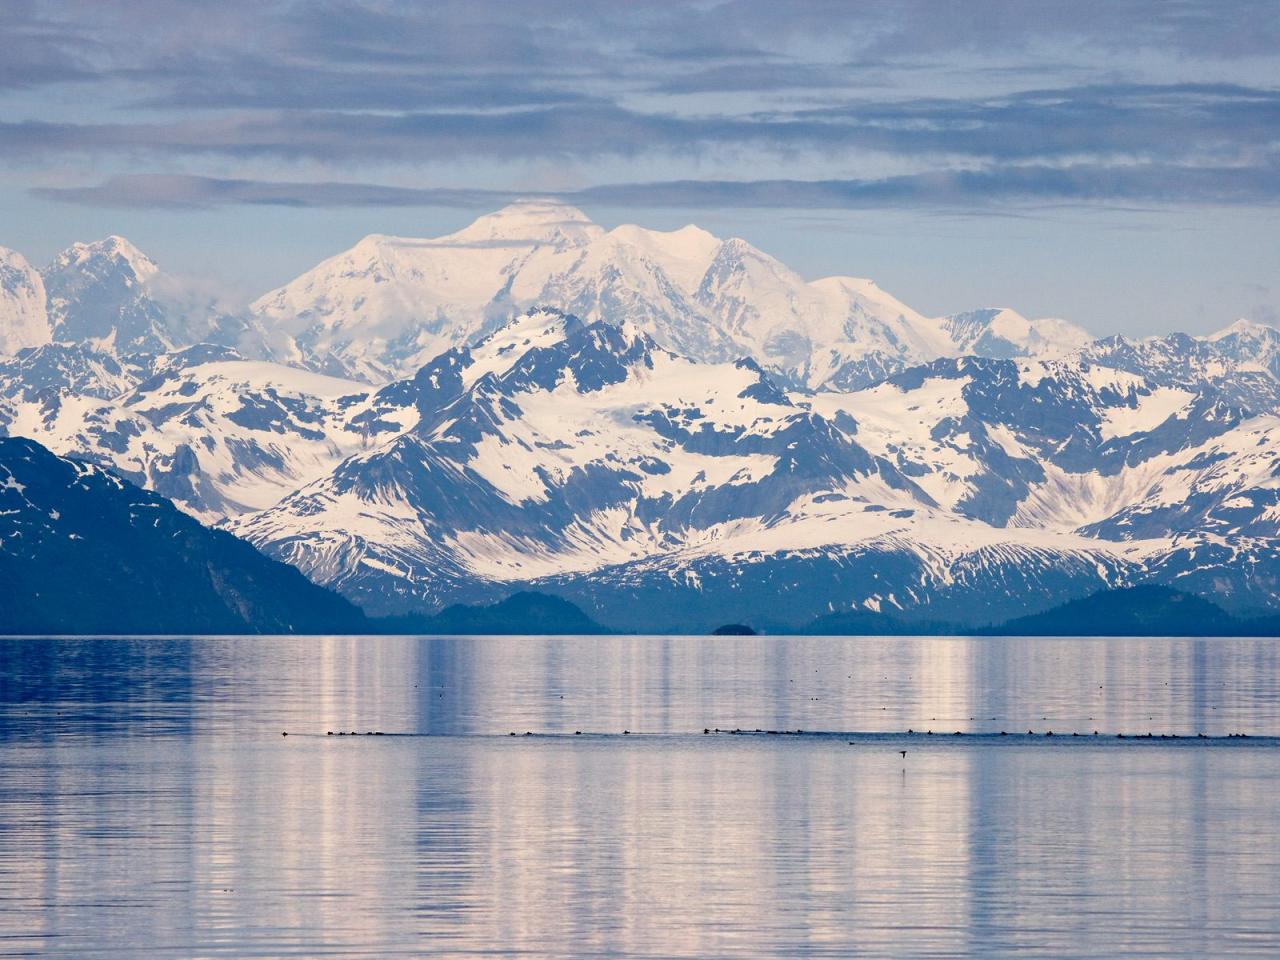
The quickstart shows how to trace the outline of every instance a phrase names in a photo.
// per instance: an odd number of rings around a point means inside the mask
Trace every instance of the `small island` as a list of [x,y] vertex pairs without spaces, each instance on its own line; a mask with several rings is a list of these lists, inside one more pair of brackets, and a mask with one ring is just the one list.
[[753,636],[757,635],[757,631],[748,625],[735,623],[720,626],[713,630],[711,635],[716,636]]

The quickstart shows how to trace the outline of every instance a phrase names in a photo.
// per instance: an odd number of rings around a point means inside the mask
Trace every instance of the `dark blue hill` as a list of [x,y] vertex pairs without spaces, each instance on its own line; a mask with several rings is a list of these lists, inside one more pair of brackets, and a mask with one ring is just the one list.
[[57,456],[35,442],[20,438],[0,438],[0,634],[347,633],[364,629],[364,615],[348,601],[308,581],[298,570],[266,557],[248,543],[222,531],[206,528],[162,498],[99,468]]
[[537,592],[523,591],[490,605],[454,604],[433,615],[425,616],[415,615],[381,618],[376,621],[378,632],[398,632],[418,634],[473,635],[599,635],[613,632],[591,619],[576,605],[561,598]]

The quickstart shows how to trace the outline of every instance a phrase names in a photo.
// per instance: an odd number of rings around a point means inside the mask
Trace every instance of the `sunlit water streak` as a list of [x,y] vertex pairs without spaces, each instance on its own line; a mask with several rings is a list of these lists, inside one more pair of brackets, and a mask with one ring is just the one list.
[[171,957],[505,955],[569,957],[902,956],[1188,957],[1280,955],[1280,647],[1268,640],[601,638],[529,639],[0,640],[0,955]]

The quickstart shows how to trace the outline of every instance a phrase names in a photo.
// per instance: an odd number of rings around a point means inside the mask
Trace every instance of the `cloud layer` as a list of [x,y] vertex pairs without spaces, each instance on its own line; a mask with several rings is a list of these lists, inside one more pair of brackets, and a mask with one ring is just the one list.
[[[1,27],[0,92],[9,104],[0,127],[0,164],[40,173],[39,196],[92,205],[150,207],[268,204],[307,206],[465,205],[530,192],[545,163],[592,171],[561,196],[622,205],[852,207],[909,204],[955,207],[1054,202],[1272,204],[1280,197],[1280,88],[1280,21],[1270,3],[1253,0],[1082,1],[998,0],[952,5],[919,0],[782,4],[742,0],[680,4],[586,4],[561,0],[413,3],[346,0],[185,5],[143,0],[129,4],[20,1]],[[501,166],[511,189],[469,189],[465,170],[475,161]],[[454,190],[420,186],[452,163]],[[371,165],[399,185],[364,183]],[[324,174],[306,181],[290,176],[300,164]]]
[[[1014,169],[939,172],[865,180],[688,180],[609,184],[574,190],[538,193],[573,203],[606,205],[611,207],[845,209],[928,207],[971,210],[1006,203],[1104,202],[1153,205],[1180,201],[1227,206],[1267,204],[1280,194],[1280,169],[1199,168],[1149,164],[1115,168],[1081,164],[1068,167],[1022,166]],[[197,209],[239,205],[297,207],[440,207],[473,209],[499,205],[530,195],[529,191],[480,189],[416,188],[343,181],[314,182],[225,179],[190,175],[136,175],[117,176],[95,185],[34,190],[47,199],[98,207]]]

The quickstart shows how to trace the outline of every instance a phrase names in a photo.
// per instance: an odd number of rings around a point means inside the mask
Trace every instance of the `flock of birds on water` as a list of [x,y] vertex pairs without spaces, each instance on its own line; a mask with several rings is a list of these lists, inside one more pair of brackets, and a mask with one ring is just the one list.
[[[1147,732],[1146,734],[1136,734],[1114,733],[1114,739],[1149,740],[1203,740],[1250,739],[1250,735],[1245,733],[1230,733],[1212,736],[1199,732],[1194,735],[1185,735]],[[736,728],[732,729],[710,728],[703,728],[702,735],[761,736],[803,736],[807,733],[803,729],[785,730],[756,728],[752,729]],[[931,729],[920,731],[910,728],[904,732],[870,732],[855,734],[809,731],[809,736],[831,738],[853,736],[863,737],[863,741],[888,737],[907,736],[935,736],[935,732]],[[413,733],[397,733],[387,734],[382,731],[330,731],[325,735],[344,737],[373,736],[426,737],[431,734]],[[1020,736],[1004,730],[994,733],[967,732],[956,730],[949,734],[936,734],[940,736],[986,738]],[[1110,734],[1103,735],[1097,730],[1093,730],[1091,734],[1082,734],[1078,732],[1057,735],[1058,739],[1083,737],[1089,739],[1105,736],[1111,738]],[[1055,732],[1049,729],[1040,735],[1030,728],[1023,737],[1055,738]],[[522,736],[550,738],[564,735],[556,733],[536,733],[526,730]],[[896,751],[905,759],[908,751],[903,749]],[[624,728],[622,735],[631,737],[632,731]],[[856,745],[861,741],[855,740],[847,740],[848,745]],[[573,736],[583,736],[583,731],[575,730]],[[516,731],[509,731],[508,737],[517,737]],[[284,731],[281,736],[288,737],[288,732]],[[418,688],[419,684],[414,684],[414,689]],[[970,722],[976,718],[970,717]],[[819,698],[811,697],[814,701]]]
[[[1029,728],[1025,735],[1011,734],[1005,730],[993,733],[954,731],[950,734],[937,734],[931,729],[920,731],[910,728],[904,732],[872,731],[857,733],[846,733],[809,731],[808,736],[832,739],[853,736],[861,737],[861,740],[847,740],[848,745],[857,745],[861,742],[893,737],[938,736],[981,738],[1013,737],[1022,739],[1038,737],[1064,739],[1090,739],[1102,737],[1120,740],[1211,740],[1215,741],[1251,739],[1251,735],[1244,733],[1232,733],[1211,736],[1203,732],[1197,732],[1195,736],[1165,733],[1127,734],[1120,732],[1113,734],[1103,734],[1095,728],[1090,735],[1074,732],[1055,735],[1054,730],[1046,730],[1042,735]],[[806,736],[806,731],[802,729],[786,730],[756,728],[752,729],[736,728],[732,729],[710,728],[703,728],[702,735],[761,736]],[[330,731],[325,735],[342,737],[371,736],[427,737],[432,735],[420,733],[398,733],[386,734],[382,731]],[[529,737],[555,738],[565,735],[557,733],[536,733],[526,730],[522,736]],[[896,750],[904,760],[908,752],[904,749]],[[624,728],[622,735],[631,737],[632,731]],[[575,730],[572,736],[583,736],[583,731]],[[509,731],[508,737],[517,737],[516,731]],[[968,717],[969,721],[974,721],[976,717]],[[419,685],[415,683],[413,688],[418,689]],[[595,736],[610,736],[606,733]],[[991,717],[990,721],[995,721],[997,717]],[[1098,690],[1103,689],[1103,685],[1099,685]],[[794,684],[795,680],[791,678],[790,683]],[[287,731],[281,734],[288,737]],[[1267,741],[1274,738],[1261,738]],[[809,700],[818,700],[816,696]],[[443,691],[438,695],[443,697]],[[560,699],[565,699],[562,693]],[[1164,685],[1168,686],[1167,680]]]
[[[1114,739],[1151,740],[1192,740],[1251,739],[1247,733],[1230,733],[1212,737],[1202,732],[1192,735],[1147,732],[1143,734],[1114,733]],[[1001,729],[998,733],[979,733],[956,730],[949,734],[936,734],[931,728],[920,732],[911,727],[905,733],[871,732],[856,735],[869,740],[900,736],[939,736],[985,738],[1020,736]],[[806,736],[804,729],[784,730],[756,728],[752,729],[703,728],[702,735],[759,736]],[[428,737],[432,735],[420,733],[386,733],[382,731],[330,731],[325,736],[352,737],[392,736],[397,737]],[[1095,729],[1091,734],[1070,733],[1056,735],[1058,739],[1083,737],[1089,739],[1105,736]],[[1055,738],[1055,733],[1051,729],[1040,735],[1030,728],[1023,737]],[[828,738],[850,736],[829,732],[808,731],[808,736]],[[564,734],[525,731],[523,737],[560,737]],[[848,745],[856,745],[861,741],[848,739]],[[905,750],[897,751],[904,759],[909,751]],[[575,730],[572,736],[583,736],[583,731]],[[623,730],[622,735],[631,736],[633,731]],[[510,731],[508,737],[517,737],[517,732]],[[282,731],[282,736],[287,737],[288,731]]]

